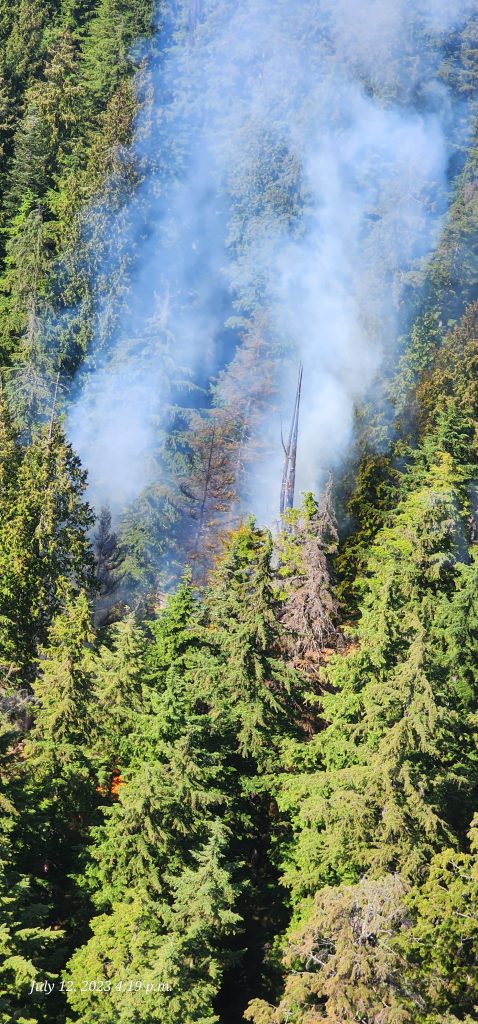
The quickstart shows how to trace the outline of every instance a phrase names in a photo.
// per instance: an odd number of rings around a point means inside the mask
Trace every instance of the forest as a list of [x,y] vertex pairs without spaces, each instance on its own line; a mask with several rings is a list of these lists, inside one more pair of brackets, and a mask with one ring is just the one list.
[[[34,0],[0,0],[0,1024],[478,1024],[478,3],[474,0]],[[304,368],[294,464],[280,508],[281,482],[300,364]]]

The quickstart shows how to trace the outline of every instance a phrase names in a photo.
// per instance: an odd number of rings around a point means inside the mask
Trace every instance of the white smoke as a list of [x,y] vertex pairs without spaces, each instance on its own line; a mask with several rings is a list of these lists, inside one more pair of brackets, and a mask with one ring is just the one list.
[[[278,359],[278,377],[292,407],[298,361],[305,363],[298,475],[299,488],[315,488],[324,470],[338,463],[350,443],[354,407],[377,373],[384,345],[389,346],[398,328],[402,277],[424,259],[436,243],[446,210],[447,167],[455,137],[451,127],[467,120],[437,76],[440,35],[457,27],[476,10],[475,2],[434,0],[247,0],[207,0],[193,39],[186,34],[187,4],[172,5],[168,45],[160,55],[149,54],[149,92],[138,121],[134,152],[143,180],[126,208],[108,218],[108,229],[118,241],[118,252],[130,251],[129,293],[118,300],[117,323],[106,344],[97,342],[79,382],[79,392],[69,414],[69,434],[89,472],[94,500],[120,509],[148,484],[154,471],[151,453],[160,446],[162,413],[184,374],[203,385],[231,358],[223,325],[234,309],[244,316],[266,308],[285,360]],[[257,470],[256,512],[269,518],[275,514],[280,480],[280,429],[275,419],[271,425],[272,458]],[[120,264],[112,253],[105,277],[113,279]],[[98,322],[103,320],[108,297],[99,305]]]

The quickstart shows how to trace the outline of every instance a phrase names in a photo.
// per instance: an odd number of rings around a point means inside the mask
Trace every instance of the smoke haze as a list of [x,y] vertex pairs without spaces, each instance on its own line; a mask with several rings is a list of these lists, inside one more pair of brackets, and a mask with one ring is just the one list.
[[[292,407],[299,359],[305,364],[299,439],[298,489],[315,489],[328,469],[338,464],[350,444],[355,403],[367,392],[404,319],[406,274],[417,269],[436,244],[446,211],[447,173],[452,152],[467,132],[468,111],[457,107],[438,74],[441,35],[459,25],[477,9],[474,3],[336,0],[258,0],[242,3],[208,0],[193,33],[187,31],[188,4],[164,4],[158,15],[159,41],[148,48],[140,81],[141,102],[132,157],[138,169],[139,186],[118,210],[102,210],[110,243],[101,270],[104,297],[98,299],[96,341],[80,377],[68,420],[69,435],[90,475],[92,499],[119,512],[153,479],[167,408],[183,386],[197,386],[200,405],[209,380],[223,370],[219,394],[227,392],[227,370],[240,336],[224,326],[231,314],[248,319],[265,310],[278,396],[261,424],[266,455],[250,477],[247,501],[269,522],[276,515],[281,472],[279,405],[287,416]],[[129,283],[124,291],[116,284],[123,274]]]

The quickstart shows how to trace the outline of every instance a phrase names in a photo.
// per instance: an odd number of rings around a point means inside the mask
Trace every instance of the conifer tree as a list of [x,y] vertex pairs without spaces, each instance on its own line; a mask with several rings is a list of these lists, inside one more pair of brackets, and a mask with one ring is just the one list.
[[70,587],[65,586],[62,609],[54,619],[48,633],[48,644],[40,649],[39,672],[34,688],[36,707],[35,723],[28,740],[31,756],[55,765],[61,770],[65,768],[69,776],[71,762],[82,756],[80,751],[89,749],[90,723],[91,681],[91,660],[89,650],[94,638],[91,625],[91,614],[85,593],[75,596]]
[[[234,908],[238,891],[231,878],[231,868],[224,856],[225,835],[221,823],[212,821],[209,839],[193,858],[192,866],[169,880],[172,890],[172,904],[155,904],[132,885],[128,901],[114,905],[112,916],[102,915],[92,921],[93,939],[73,956],[66,979],[77,990],[70,995],[71,1004],[79,1013],[79,1022],[90,1020],[92,1012],[98,1022],[108,1021],[113,1007],[118,1020],[125,1022],[142,1015],[156,1024],[173,1024],[178,1020],[218,1024],[219,1018],[213,1009],[227,959],[224,955],[223,943],[238,930],[240,919]],[[81,994],[81,986],[74,983],[85,973],[97,978],[106,978],[110,986],[107,1004],[101,989]]]
[[42,60],[45,54],[45,28],[54,17],[56,5],[56,0],[31,0],[20,0],[12,11],[11,26],[7,36],[4,57],[6,67],[14,82],[15,92],[20,92],[34,80],[41,67]]
[[103,644],[94,657],[92,668],[94,676],[95,712],[95,729],[97,736],[97,757],[102,773],[110,777],[114,770],[119,771],[123,765],[130,763],[133,755],[132,745],[138,730],[135,717],[143,713],[143,693],[145,672],[144,655],[145,640],[131,613],[128,617],[111,628],[108,637],[109,645]]
[[[9,521],[15,501],[17,484],[18,471],[21,458],[21,449],[17,443],[6,404],[3,388],[0,383],[0,508],[1,520],[5,524]],[[11,676],[14,672],[17,653],[14,638],[15,628],[12,609],[8,610],[6,606],[6,599],[11,583],[5,575],[1,590],[3,598],[0,615],[0,669],[3,687],[7,688]]]
[[107,508],[103,508],[98,518],[97,528],[93,540],[93,550],[95,562],[95,626],[102,626],[110,624],[115,615],[114,607],[117,599],[122,577],[121,570],[125,555],[120,546],[117,534],[112,528],[112,520],[111,513]]
[[39,1024],[47,1020],[46,1006],[31,999],[30,992],[32,982],[57,979],[60,960],[58,953],[58,940],[62,937],[50,928],[48,923],[49,907],[45,888],[33,885],[29,875],[19,870],[17,849],[13,839],[19,812],[11,798],[18,787],[18,768],[15,762],[15,746],[18,741],[18,732],[2,711],[0,725],[0,972],[0,1024],[27,1021],[31,1024]]
[[285,643],[302,668],[317,672],[317,662],[326,647],[333,645],[337,638],[338,605],[333,590],[330,560],[338,545],[338,533],[331,502],[332,481],[329,481],[320,505],[310,493],[305,494],[300,510],[291,509],[285,516],[284,528],[276,544],[279,561],[278,575],[281,581],[283,592],[280,620],[289,635]]
[[56,615],[48,632],[48,643],[40,649],[39,670],[34,687],[34,721],[25,741],[24,758],[25,786],[29,796],[33,847],[37,849],[36,870],[38,874],[50,874],[52,867],[61,873],[62,859],[69,863],[72,847],[80,840],[76,834],[84,829],[97,801],[91,751],[94,734],[92,703],[92,680],[91,647],[93,640],[90,609],[84,592],[75,597],[70,587],[65,587],[62,610]]
[[[74,983],[86,969],[94,977],[105,976],[111,983],[111,997],[121,1020],[127,1020],[142,1005],[152,1020],[168,1020],[168,994],[137,992],[125,996],[121,989],[133,975],[153,985],[174,980],[180,1006],[193,1008],[196,1000],[202,1005],[217,988],[203,988],[202,972],[214,974],[213,947],[204,949],[205,964],[189,991],[194,972],[186,977],[170,929],[178,883],[186,869],[193,869],[197,852],[207,843],[210,826],[219,810],[228,808],[228,775],[212,737],[212,723],[206,708],[199,706],[188,669],[188,661],[198,644],[197,632],[189,627],[194,598],[186,579],[153,626],[154,638],[144,672],[138,635],[131,622],[114,628],[117,638],[111,652],[104,650],[96,664],[98,692],[105,710],[121,711],[123,719],[116,727],[124,733],[119,743],[122,783],[111,806],[105,808],[105,823],[95,829],[86,880],[94,901],[101,913],[91,921],[92,937],[71,959],[67,976]],[[88,996],[70,995],[72,1004],[87,1020],[94,1006],[99,1021],[108,1020],[109,1007],[92,992]],[[108,702],[108,689],[119,683],[114,700]],[[109,742],[115,744],[114,729]]]
[[92,111],[97,112],[112,93],[119,80],[131,68],[129,48],[134,40],[147,33],[150,27],[153,14],[153,7],[150,0],[132,0],[131,4],[124,0],[101,0],[89,27],[88,37],[85,41],[83,72]]
[[4,930],[3,996],[14,1015],[9,1019],[46,1021],[55,1017],[61,1003],[57,992],[48,1005],[44,996],[31,996],[31,982],[58,981],[58,974],[65,952],[63,937],[67,920],[74,912],[71,889],[67,880],[80,844],[84,842],[88,819],[96,803],[95,785],[88,750],[91,732],[89,703],[90,691],[87,645],[92,639],[88,605],[83,594],[75,600],[70,593],[65,593],[63,612],[56,617],[49,632],[49,643],[41,652],[41,666],[30,710],[33,721],[26,738],[17,733],[16,750],[21,749],[21,761],[10,752],[11,771],[10,792],[17,795],[10,826],[11,842],[6,862],[2,862],[1,896]]
[[319,772],[284,780],[283,806],[291,809],[299,840],[285,876],[295,891],[306,893],[329,881],[353,881],[369,870],[373,875],[396,870],[412,876],[444,842],[457,841],[461,828],[454,811],[455,793],[472,795],[476,781],[476,761],[470,712],[463,703],[457,677],[445,670],[439,644],[442,634],[436,594],[451,595],[457,578],[463,527],[452,462],[445,455],[403,502],[370,549],[363,581],[362,616],[357,629],[358,644],[331,660],[326,675],[334,689],[322,697],[323,714],[329,725],[315,740]]
[[230,326],[240,329],[240,342],[230,363],[219,375],[217,383],[212,388],[214,404],[225,411],[235,424],[235,445],[231,455],[231,462],[236,500],[232,503],[227,516],[227,525],[230,529],[236,524],[240,514],[240,502],[250,493],[251,479],[255,479],[256,466],[262,466],[270,453],[270,440],[267,425],[274,408],[278,387],[276,377],[277,369],[273,356],[272,333],[264,310],[257,310],[252,318],[246,321],[233,318],[229,321]]
[[188,724],[194,720],[197,703],[197,691],[189,684],[190,674],[197,658],[205,645],[198,620],[199,606],[194,594],[190,574],[186,571],[175,593],[168,598],[166,604],[156,619],[149,624],[153,639],[147,650],[147,661],[149,688],[149,699],[156,714],[156,732],[164,740],[172,740],[181,736]]
[[5,518],[7,514],[8,503],[13,499],[15,492],[16,476],[21,458],[21,449],[16,439],[11,417],[7,405],[3,384],[0,379],[0,501],[4,502],[3,508]]
[[215,707],[224,717],[223,729],[235,732],[242,755],[255,757],[259,763],[273,758],[275,732],[280,720],[286,730],[294,731],[294,708],[298,709],[303,686],[300,676],[281,661],[279,657],[281,630],[276,617],[276,603],[271,562],[273,549],[271,535],[257,528],[251,519],[233,533],[212,578],[204,603],[205,636],[211,647],[214,680],[199,660],[196,675],[200,695],[210,701],[212,693]]
[[[12,369],[19,371],[14,377],[9,389],[12,409],[22,425],[31,428],[36,419],[45,414],[41,401],[48,391],[45,378],[51,377],[52,359],[42,348],[41,340],[44,288],[50,261],[48,249],[48,230],[45,224],[44,211],[29,188],[22,195],[22,199],[18,212],[11,221],[6,246],[6,269],[1,284],[4,295],[0,308],[0,343],[4,352],[9,355],[15,342],[18,349],[18,361]],[[21,386],[22,376],[25,380],[25,385]],[[18,375],[21,382],[15,381]]]
[[82,132],[84,85],[79,80],[79,53],[69,28],[64,28],[58,34],[51,49],[51,53],[44,69],[44,81],[36,91],[38,108],[48,135],[50,149],[54,158],[54,167],[57,171],[66,156],[70,154],[74,137]]
[[203,582],[219,548],[221,527],[231,506],[236,500],[234,465],[234,458],[238,441],[238,425],[225,410],[214,410],[206,417],[196,412],[189,417],[188,430],[185,434],[186,454],[178,482],[182,499],[180,503],[186,518],[186,557],[192,566],[197,582]]
[[[48,971],[57,973],[67,957],[76,928],[82,928],[89,908],[78,891],[73,876],[77,870],[89,828],[94,820],[98,799],[95,768],[91,750],[94,731],[92,707],[91,645],[93,640],[90,611],[85,594],[74,595],[71,587],[64,586],[63,607],[53,620],[47,642],[41,650],[38,676],[34,687],[33,722],[23,740],[21,761],[18,769],[22,786],[13,836],[20,875],[29,877],[32,893],[30,899],[34,907],[38,903],[44,907],[43,915],[58,941],[58,955],[50,957]],[[53,1017],[61,1011],[63,997],[57,985],[46,1009]]]
[[5,185],[7,166],[9,151],[9,145],[13,132],[15,121],[11,91],[3,69],[0,72],[0,157],[2,160],[2,170],[0,173],[0,193],[3,193]]
[[[219,971],[215,964],[215,944],[222,923],[225,936],[236,918],[227,914],[227,899],[233,901],[233,890],[218,865],[219,876],[211,879],[212,893],[208,892],[209,879],[205,878],[201,911],[205,910],[207,899],[221,898],[218,889],[223,884],[222,906],[211,901],[209,944],[204,939],[198,952],[189,949],[189,958],[200,955],[199,971],[187,970],[182,951],[184,917],[177,924],[179,934],[175,936],[175,908],[184,913],[180,895],[188,888],[181,881],[184,869],[194,862],[194,853],[207,836],[207,824],[212,812],[223,800],[217,785],[218,771],[211,756],[191,749],[191,740],[183,739],[170,751],[169,760],[146,764],[132,773],[125,772],[124,784],[92,851],[97,863],[91,874],[99,887],[94,897],[102,913],[91,921],[92,937],[73,957],[68,967],[68,975],[80,993],[79,979],[86,971],[91,978],[105,976],[112,984],[112,1001],[122,1020],[129,1020],[129,1001],[121,996],[121,991],[131,980],[173,984],[178,1004],[188,1014],[209,976],[216,985],[207,985],[201,1000],[202,1005],[217,992]],[[154,988],[154,997],[142,990],[134,998],[134,1005],[145,1006],[151,1020],[175,1020],[168,1013],[169,994],[165,1002]],[[98,1000],[98,994],[89,992],[88,996],[71,995],[71,1003],[75,1009],[84,1009],[85,1021]],[[111,1010],[103,1001],[96,1011],[99,1021],[108,1020]],[[201,881],[200,876],[191,883],[194,890]]]
[[[188,19],[180,3],[178,37],[159,33],[138,90],[131,79],[155,10],[152,0],[0,0],[0,353],[9,412],[0,393],[0,998],[0,1024],[112,1024],[222,1024],[238,1018],[252,986],[258,988],[247,1017],[256,1024],[474,1024],[477,1020],[477,758],[478,514],[478,304],[448,335],[446,324],[476,292],[476,137],[467,156],[456,131],[449,183],[463,160],[445,233],[429,267],[405,275],[420,311],[394,381],[382,383],[378,413],[359,410],[358,471],[355,454],[342,480],[349,536],[340,552],[329,490],[321,504],[308,495],[276,541],[249,521],[221,540],[238,521],[253,469],[264,460],[289,328],[288,317],[273,315],[292,284],[275,250],[287,236],[293,248],[314,220],[310,152],[308,87],[301,108],[292,60],[288,114],[277,107],[265,126],[247,116],[250,86],[271,64],[266,23],[260,59],[246,62],[245,90],[240,89],[249,29],[239,8],[230,22],[241,41],[233,71],[214,53],[191,45],[173,66]],[[122,518],[120,547],[106,512],[90,544],[94,516],[84,500],[86,478],[59,425],[55,393],[76,371],[95,337],[104,348],[143,292],[134,278],[137,246],[153,246],[159,229],[141,180],[149,172],[174,245],[185,236],[174,210],[202,114],[206,109],[211,153],[223,169],[213,233],[226,215],[227,280],[221,298],[239,314],[228,320],[216,350],[235,344],[234,357],[204,398],[211,408],[173,410],[154,481]],[[430,39],[429,14],[408,4],[412,18],[403,48],[382,79],[383,63],[352,69],[366,100],[441,117],[429,85],[431,63],[448,86],[459,121],[477,97],[476,19]],[[298,16],[308,84],[325,69],[330,94],[343,55],[333,53],[337,3],[325,0],[318,25],[316,4],[283,4],[283,35]],[[144,351],[172,377],[176,341],[160,314],[143,332],[123,335],[135,367]],[[200,248],[171,278],[179,313],[194,314],[194,297],[210,272]],[[228,5],[192,3],[190,25],[199,41],[224,17],[223,48],[228,46]],[[162,96],[155,134],[130,150],[136,112],[147,95]],[[65,963],[69,1005],[27,996],[32,980],[58,980]],[[234,89],[237,104],[203,107],[202,87],[214,66],[213,91]],[[382,211],[371,200],[362,246],[381,249]],[[332,558],[352,621],[338,634]],[[186,560],[193,566],[171,598],[157,592],[159,573],[169,581]],[[413,60],[425,70],[426,89],[401,90]],[[284,988],[263,993],[263,971],[278,980],[280,944],[284,951]],[[163,61],[186,75],[163,97]],[[376,194],[373,161],[358,186]],[[148,622],[123,614],[129,597]],[[259,91],[269,112],[272,81],[263,81]],[[397,416],[392,428],[382,410],[389,398]],[[283,941],[291,903],[296,909],[293,926]],[[399,197],[391,180],[386,213]],[[376,306],[363,302],[372,330]],[[410,28],[425,43],[410,49]],[[157,20],[171,7],[160,0]]]
[[408,980],[403,970],[404,959],[394,942],[409,925],[410,916],[406,904],[407,888],[397,875],[388,875],[378,880],[364,879],[355,885],[323,888],[316,896],[306,923],[290,932],[283,961],[288,971],[284,993],[277,1007],[258,999],[251,1002],[244,1017],[255,1024],[278,1024],[287,1019],[293,1024],[309,1024],[323,1022],[327,1024],[346,1024],[359,1021],[376,1024],[409,1024],[416,1019],[405,1006],[405,999],[412,995]]
[[113,628],[113,649],[103,648],[95,662],[98,698],[106,716],[111,700],[107,695],[119,684],[119,693],[114,695],[114,705],[123,718],[111,738],[111,755],[116,740],[123,733],[117,753],[122,754],[121,769],[124,783],[119,790],[117,802],[105,810],[105,822],[95,835],[90,874],[98,905],[121,897],[135,880],[151,893],[161,892],[163,873],[188,860],[190,849],[204,837],[207,826],[208,809],[223,803],[223,796],[215,783],[220,771],[220,762],[211,742],[211,723],[206,708],[198,708],[197,694],[192,690],[189,661],[199,642],[189,619],[194,605],[190,584],[186,579],[153,625],[154,643],[145,651],[141,636],[132,619]]
[[51,180],[52,160],[52,145],[47,125],[42,113],[40,102],[40,90],[30,92],[23,118],[16,130],[14,141],[14,151],[12,163],[11,185],[7,190],[4,202],[7,211],[16,214],[19,206],[23,203],[26,196],[31,195],[34,204],[38,204],[44,197]]
[[234,956],[227,949],[227,939],[240,931],[241,919],[235,908],[238,900],[238,886],[234,882],[234,867],[225,860],[225,851],[228,841],[222,824],[216,819],[211,823],[210,836],[203,848],[194,857],[194,867],[186,868],[173,884],[174,897],[171,911],[166,919],[167,939],[163,947],[164,969],[173,982],[173,991],[165,1008],[164,1020],[172,1023],[179,1018],[217,1022],[221,1019],[214,1013],[214,1003],[219,991],[224,969],[234,961]]
[[26,679],[32,671],[39,644],[45,642],[48,628],[54,616],[61,609],[64,582],[69,581],[76,587],[90,589],[93,585],[93,563],[88,534],[95,517],[83,499],[87,479],[78,459],[64,439],[61,429],[54,423],[50,437],[47,429],[40,432],[33,443],[24,451],[16,478],[16,495],[10,503],[0,540],[0,561],[1,569],[0,598],[1,612],[12,624],[12,643],[17,664],[25,667]]
[[[413,924],[422,893],[445,863],[462,863],[459,848],[476,789],[475,721],[476,677],[469,660],[475,650],[475,559],[468,562],[461,470],[443,448],[456,433],[444,435],[439,426],[426,440],[407,478],[410,488],[366,554],[361,582],[361,617],[348,646],[327,663],[326,679],[333,688],[321,697],[326,729],[311,741],[305,754],[307,767],[316,757],[316,770],[284,775],[278,789],[279,806],[290,819],[296,838],[284,851],[284,877],[304,923],[289,934],[285,958],[286,978],[283,998],[277,1006],[253,1000],[246,1016],[257,1024],[277,1024],[285,1015],[298,1024],[311,1020],[337,1021],[438,1022],[454,1020],[452,999],[433,1002],[437,974],[424,968],[428,953],[413,945]],[[463,1014],[470,1012],[471,1000],[463,1000]],[[315,893],[314,904],[299,900]],[[445,859],[435,852],[449,846]],[[407,892],[413,882],[416,888],[409,900]],[[421,966],[413,973],[413,957]]]
[[429,874],[422,886],[416,885],[409,896],[407,909],[411,925],[397,943],[398,952],[407,959],[406,969],[413,998],[404,999],[404,1003],[416,1024],[440,1024],[443,1020],[450,1024],[465,1020],[469,1024],[475,1020],[478,997],[478,972],[476,960],[476,944],[478,936],[478,916],[476,912],[478,892],[478,846],[477,821],[475,815],[468,835],[469,845],[467,852],[445,849],[435,856],[431,864]]

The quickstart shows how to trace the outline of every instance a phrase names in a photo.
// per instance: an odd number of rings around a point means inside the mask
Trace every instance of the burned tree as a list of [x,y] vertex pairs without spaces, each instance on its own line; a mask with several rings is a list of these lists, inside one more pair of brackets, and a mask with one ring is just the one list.
[[295,481],[298,435],[298,430],[299,414],[303,368],[301,363],[299,369],[298,382],[291,427],[287,447],[282,440],[285,458],[280,498],[280,515],[282,517],[287,509],[292,509],[294,504]]
[[193,412],[189,418],[189,428],[184,437],[186,449],[182,473],[179,478],[179,494],[177,499],[183,519],[181,546],[188,562],[192,565],[196,581],[203,581],[220,548],[220,536],[226,524],[226,515],[236,496],[235,483],[234,460],[238,442],[238,425],[226,410],[214,409],[204,413]]
[[334,594],[332,582],[331,558],[337,549],[338,541],[337,527],[332,502],[332,481],[330,478],[321,500],[317,502],[311,493],[305,494],[301,509],[285,511],[284,528],[277,541],[279,557],[278,575],[283,588],[283,603],[280,617],[285,630],[287,649],[296,664],[306,671],[314,671],[323,656],[326,649],[335,646],[338,636],[338,603]]
[[276,374],[277,368],[272,356],[267,319],[263,313],[256,313],[245,326],[233,359],[226,369],[220,373],[217,384],[213,388],[214,402],[224,410],[234,422],[236,442],[231,465],[234,475],[234,485],[236,496],[228,511],[227,524],[230,529],[236,526],[240,516],[240,498],[247,505],[255,466],[272,456],[270,437],[267,426],[275,409],[275,398],[277,391]]

